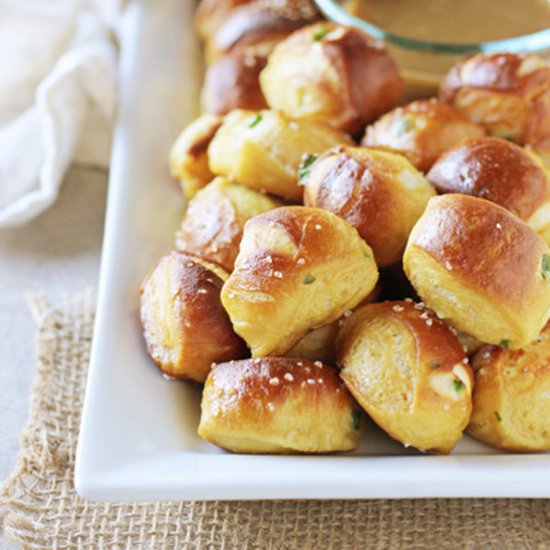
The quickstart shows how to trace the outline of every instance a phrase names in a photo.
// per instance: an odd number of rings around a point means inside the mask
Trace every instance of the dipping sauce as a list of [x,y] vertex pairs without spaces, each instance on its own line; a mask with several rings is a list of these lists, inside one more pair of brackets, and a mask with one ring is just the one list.
[[[405,38],[410,38],[434,43],[469,44],[510,38],[550,29],[550,0],[339,0],[343,8],[350,13],[386,31]],[[422,51],[406,48],[387,41],[385,45],[400,67],[405,83],[405,94],[404,101],[434,95],[440,82],[452,65],[463,58],[465,54],[445,53],[438,51]],[[539,51],[540,55],[548,58],[550,51]]]
[[462,44],[504,39],[531,33],[550,28],[550,1],[546,0],[351,0],[353,13],[385,30],[403,37],[438,42]]

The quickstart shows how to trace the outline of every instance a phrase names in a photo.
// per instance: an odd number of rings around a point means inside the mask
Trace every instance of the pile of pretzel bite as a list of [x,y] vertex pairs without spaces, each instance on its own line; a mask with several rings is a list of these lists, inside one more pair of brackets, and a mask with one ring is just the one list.
[[398,67],[381,44],[359,30],[326,22],[308,0],[202,0],[196,15],[196,29],[204,44],[208,64],[201,98],[203,114],[184,129],[170,152],[170,168],[188,202],[173,252],[161,258],[146,277],[141,290],[141,316],[148,353],[165,375],[203,384],[199,436],[226,449],[246,453],[324,453],[357,449],[367,416],[397,441],[424,451],[449,454],[465,432],[496,448],[520,452],[550,450],[550,170],[550,65],[538,56],[506,53],[472,55],[452,67],[435,97],[402,104],[404,86]]

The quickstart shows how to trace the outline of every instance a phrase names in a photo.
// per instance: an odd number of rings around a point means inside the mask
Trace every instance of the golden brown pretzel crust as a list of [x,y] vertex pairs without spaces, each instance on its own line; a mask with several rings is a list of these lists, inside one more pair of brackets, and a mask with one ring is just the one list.
[[190,202],[183,219],[181,227],[176,236],[177,249],[197,255],[209,261],[218,263],[228,272],[232,272],[238,252],[244,225],[248,219],[269,210],[279,207],[281,203],[266,195],[240,185],[230,182],[224,178],[218,177],[204,188],[200,190]]
[[352,142],[346,134],[326,125],[309,121],[294,121],[279,112],[268,110],[256,111],[234,110],[225,117],[223,124],[208,148],[209,166],[212,172],[252,188],[279,196],[295,202],[302,201],[303,190],[298,181],[299,167],[304,154],[319,154],[340,143],[348,144]]
[[207,60],[212,61],[224,53],[233,52],[237,50],[268,56],[277,44],[295,30],[319,20],[321,16],[310,0],[257,0],[234,8],[210,36],[206,44]]
[[484,342],[497,344],[505,340],[512,349],[524,346],[533,340],[547,321],[550,314],[550,283],[544,272],[545,255],[550,254],[548,247],[534,231],[518,218],[503,208],[486,200],[458,194],[448,194],[431,199],[425,212],[411,233],[404,256],[404,270],[421,298],[443,318],[449,318],[458,329],[470,334]]
[[497,448],[518,452],[550,450],[550,326],[547,325],[536,340],[521,350],[512,351],[496,346],[487,346],[478,352],[473,361],[475,374],[474,407],[468,431],[474,437]]
[[253,218],[246,223],[234,270],[222,289],[222,302],[230,317],[236,332],[242,336],[251,348],[253,356],[280,355],[290,349],[308,332],[335,321],[347,310],[356,306],[372,291],[378,279],[378,273],[371,249],[350,225],[342,219],[321,209],[302,207],[282,207]]
[[502,206],[526,221],[544,204],[550,200],[550,181],[540,161],[536,161],[531,154],[524,149],[506,140],[493,137],[484,137],[465,141],[444,153],[432,167],[427,177],[440,193],[458,193],[471,195],[488,200]]
[[521,55],[509,53],[496,53],[494,54],[477,54],[462,61],[453,67],[442,84],[439,93],[440,100],[453,105],[472,120],[486,126],[492,135],[509,138],[521,144],[536,144],[550,137],[550,66],[536,55]]
[[357,414],[355,402],[339,378],[335,370],[320,363],[302,359],[280,358],[271,357],[225,363],[214,366],[206,382],[201,405],[202,413],[198,432],[201,437],[215,444],[235,452],[252,453],[324,453],[357,449],[361,432],[360,418]]
[[292,34],[276,47],[260,77],[261,86],[268,103],[272,108],[281,110],[293,118],[321,121],[353,134],[361,131],[366,124],[396,104],[403,92],[403,84],[396,65],[383,47],[358,29],[339,26],[326,22],[321,22],[304,28]]
[[268,107],[259,85],[259,73],[264,68],[267,61],[266,57],[242,52],[237,52],[232,54],[223,55],[214,62],[207,68],[201,96],[202,107],[206,112],[223,115],[234,109],[262,109]]
[[172,252],[161,259],[148,274],[141,288],[141,317],[147,349],[155,364],[167,375],[204,383],[213,362],[246,357],[246,347],[243,342],[233,331],[228,317],[220,302],[220,291],[227,274],[220,268],[188,254]]
[[406,301],[397,301],[367,305],[355,311],[344,323],[337,339],[337,352],[338,362],[342,369],[341,376],[349,390],[372,418],[394,439],[421,449],[449,453],[461,437],[470,417],[473,377],[461,345],[446,325],[422,305]]
[[412,162],[415,167],[423,172],[427,172],[441,153],[465,139],[483,136],[485,132],[482,127],[472,122],[450,106],[439,102],[434,99],[415,101],[387,113],[366,129],[366,133],[361,143],[363,146],[380,148],[404,155]]
[[410,231],[423,212],[429,199],[435,195],[435,191],[427,181],[404,157],[390,153],[363,148],[342,146],[326,152],[315,162],[307,179],[304,194],[304,203],[327,210],[341,217],[358,230],[360,236],[372,247],[377,264],[381,267],[392,265],[401,259]]
[[183,192],[187,199],[193,197],[198,190],[206,185],[214,177],[208,166],[208,147],[222,123],[222,118],[211,114],[203,114],[188,125],[182,132],[170,150],[169,162],[171,175],[179,180]]

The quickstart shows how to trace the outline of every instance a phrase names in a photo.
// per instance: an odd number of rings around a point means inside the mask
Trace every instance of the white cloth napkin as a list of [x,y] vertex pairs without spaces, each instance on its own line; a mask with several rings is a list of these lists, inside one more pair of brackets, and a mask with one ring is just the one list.
[[71,161],[96,166],[108,166],[111,130],[116,104],[116,68],[117,52],[110,25],[119,6],[117,2],[97,4],[90,0],[0,0],[0,226],[18,225],[27,222],[51,205],[56,199],[64,175]]

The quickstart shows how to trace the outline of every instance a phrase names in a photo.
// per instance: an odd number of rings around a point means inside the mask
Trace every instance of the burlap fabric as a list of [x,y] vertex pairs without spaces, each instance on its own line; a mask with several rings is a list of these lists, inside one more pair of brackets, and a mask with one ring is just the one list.
[[363,549],[424,548],[543,549],[550,548],[550,500],[430,500],[203,502],[101,504],[85,502],[74,493],[72,478],[79,423],[91,341],[94,301],[90,292],[65,301],[59,307],[50,308],[44,298],[34,300],[34,313],[38,326],[38,368],[32,393],[30,417],[21,438],[22,448],[15,471],[2,488],[1,514],[6,537],[23,548],[116,549],[198,548],[213,549]]

